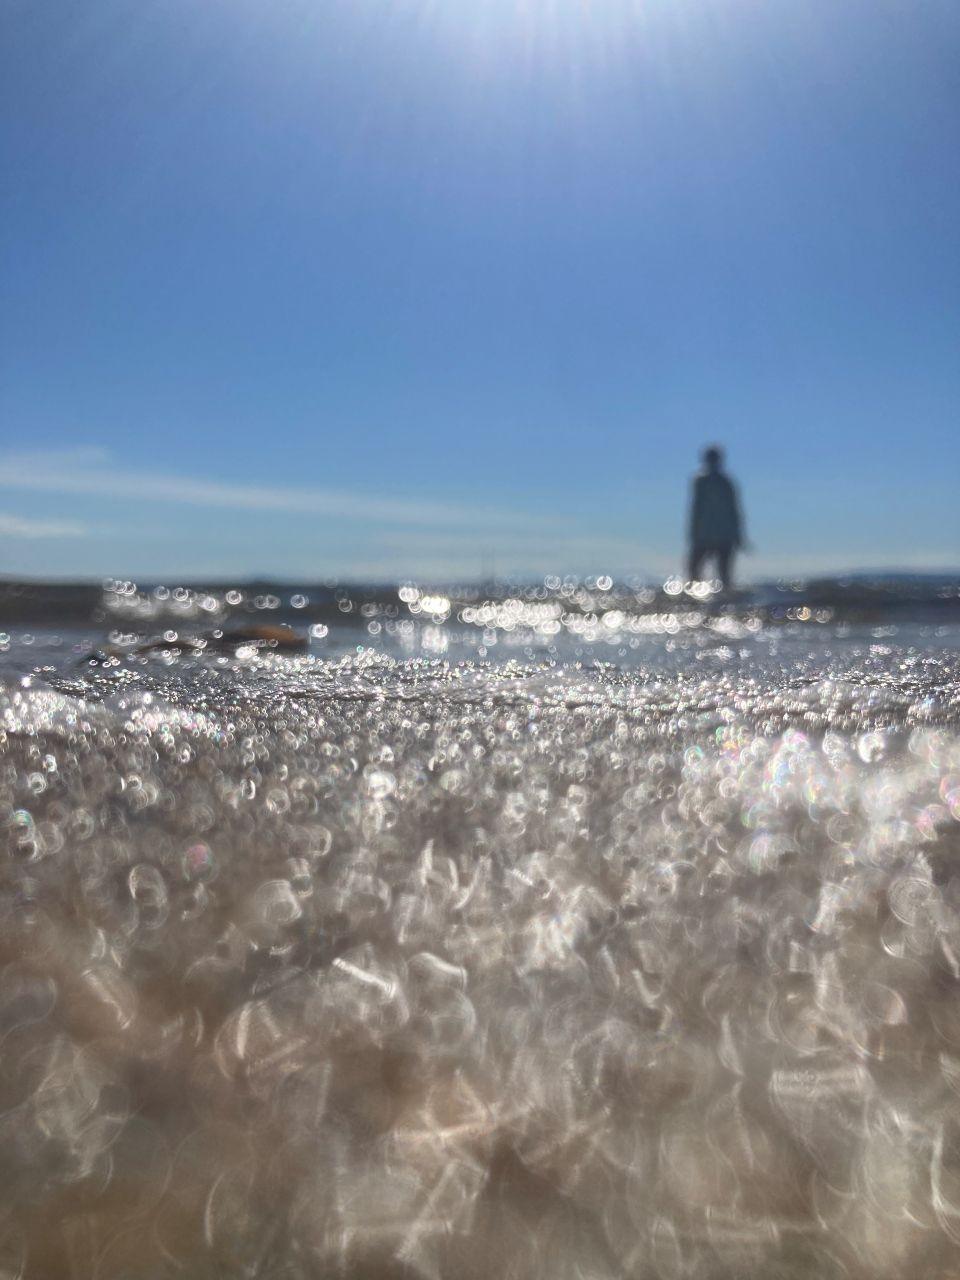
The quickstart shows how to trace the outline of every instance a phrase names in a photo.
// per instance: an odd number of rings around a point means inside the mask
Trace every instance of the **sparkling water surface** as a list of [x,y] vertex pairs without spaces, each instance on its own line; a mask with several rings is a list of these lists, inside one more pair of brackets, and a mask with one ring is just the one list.
[[89,659],[102,634],[10,628],[0,653],[0,816],[6,845],[0,875],[0,1275],[32,1277],[508,1277],[513,1278],[956,1277],[960,1255],[960,646],[951,627],[695,625],[643,635],[615,623],[588,637],[493,625],[484,629],[425,624],[398,635],[332,627],[302,656],[165,652]]

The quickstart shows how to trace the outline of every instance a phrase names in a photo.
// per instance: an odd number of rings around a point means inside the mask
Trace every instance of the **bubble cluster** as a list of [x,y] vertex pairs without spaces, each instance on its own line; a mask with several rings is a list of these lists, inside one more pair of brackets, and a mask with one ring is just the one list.
[[40,1277],[363,1277],[732,1280],[736,1277],[952,1277],[960,1245],[960,665],[956,655],[875,645],[844,654],[739,654],[714,642],[638,667],[399,660],[368,653],[342,658],[157,659],[7,680],[0,698],[0,1181],[0,1274]]

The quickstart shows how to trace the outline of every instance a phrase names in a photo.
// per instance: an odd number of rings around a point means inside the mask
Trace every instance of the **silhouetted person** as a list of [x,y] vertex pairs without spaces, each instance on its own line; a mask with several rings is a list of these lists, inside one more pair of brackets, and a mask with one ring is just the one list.
[[718,575],[725,590],[731,585],[733,562],[736,551],[744,545],[743,524],[735,485],[722,469],[723,453],[718,447],[709,447],[703,453],[703,470],[694,479],[690,517],[689,579],[701,580],[704,560],[715,559]]

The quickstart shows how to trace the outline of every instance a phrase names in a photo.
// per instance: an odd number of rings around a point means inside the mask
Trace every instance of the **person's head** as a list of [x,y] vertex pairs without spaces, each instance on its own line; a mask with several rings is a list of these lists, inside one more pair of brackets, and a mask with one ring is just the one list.
[[715,472],[721,469],[723,462],[723,452],[718,446],[710,446],[703,451],[702,459],[705,467],[708,471]]

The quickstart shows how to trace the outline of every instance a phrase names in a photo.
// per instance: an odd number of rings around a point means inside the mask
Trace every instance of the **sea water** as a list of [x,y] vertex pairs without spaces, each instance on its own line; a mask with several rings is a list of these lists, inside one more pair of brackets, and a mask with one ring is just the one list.
[[0,827],[0,1276],[47,1277],[393,1277],[585,1280],[763,1277],[956,1277],[960,1255],[960,653],[955,626],[837,622],[836,616],[654,615],[609,608],[578,628],[500,600],[478,617],[433,598],[407,631],[369,613],[316,629],[306,654],[185,652],[176,645],[139,655],[112,617],[101,630],[10,627],[0,645]]

